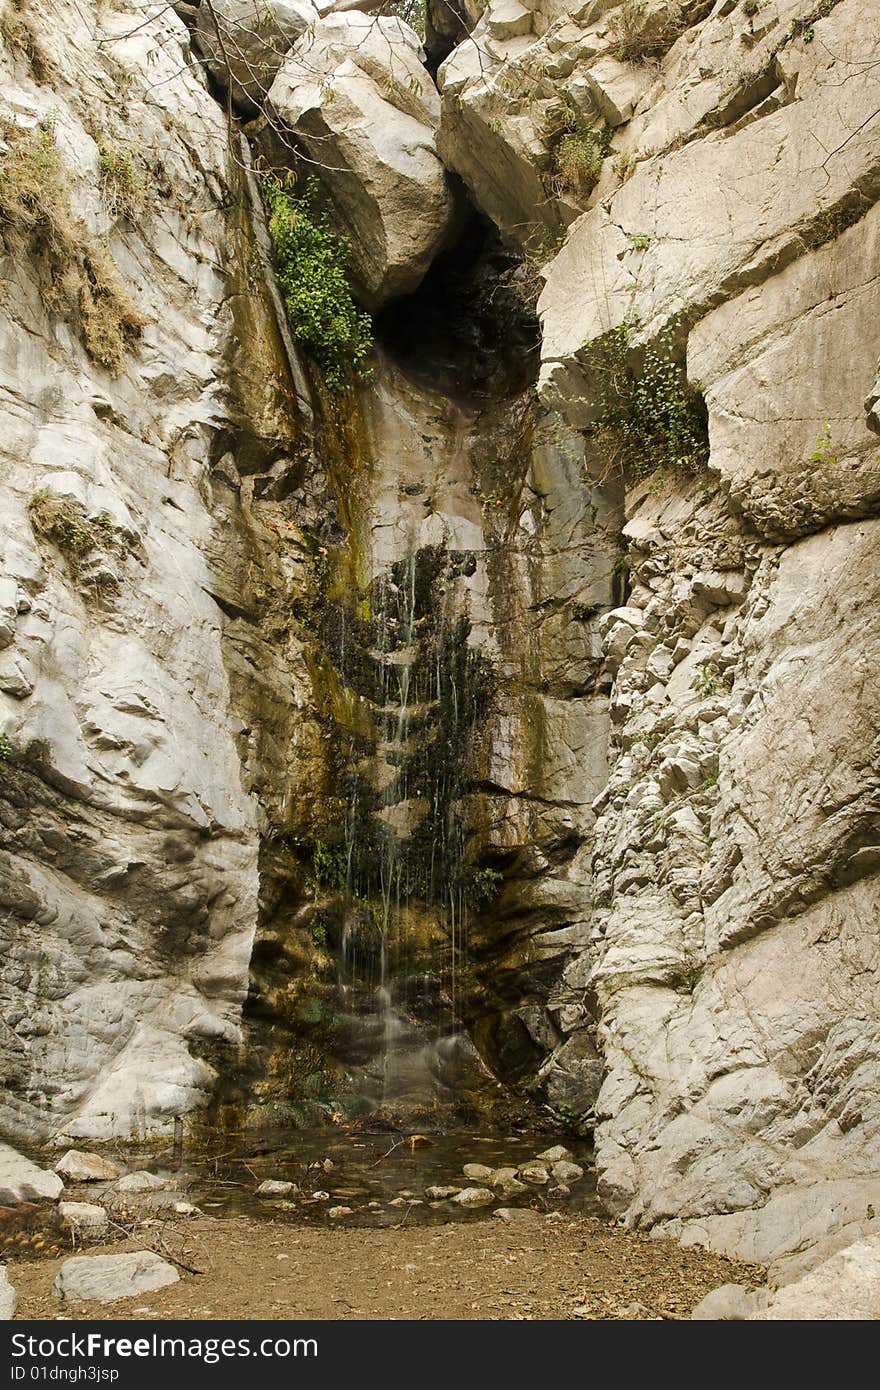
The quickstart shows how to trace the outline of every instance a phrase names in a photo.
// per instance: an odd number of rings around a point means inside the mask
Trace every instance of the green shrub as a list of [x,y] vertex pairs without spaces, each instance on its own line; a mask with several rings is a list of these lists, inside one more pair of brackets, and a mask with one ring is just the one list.
[[624,322],[587,346],[586,363],[597,398],[598,412],[593,434],[608,458],[609,472],[619,468],[631,478],[642,478],[660,469],[698,474],[705,466],[709,452],[707,423],[700,399],[688,384],[683,364],[676,355],[672,326],[637,354],[630,345],[634,325]]
[[621,61],[637,65],[643,65],[661,58],[670,48],[685,27],[680,5],[676,3],[667,4],[658,10],[649,10],[646,0],[625,0],[612,20],[610,28],[616,55]]
[[317,211],[317,181],[310,180],[303,195],[297,197],[289,180],[282,180],[273,175],[263,175],[262,185],[269,213],[269,229],[275,253],[277,278],[294,335],[322,370],[329,389],[341,392],[353,376],[362,379],[371,374],[368,359],[372,346],[372,329],[369,315],[358,310],[354,302],[346,272],[347,242],[333,231],[327,213]]

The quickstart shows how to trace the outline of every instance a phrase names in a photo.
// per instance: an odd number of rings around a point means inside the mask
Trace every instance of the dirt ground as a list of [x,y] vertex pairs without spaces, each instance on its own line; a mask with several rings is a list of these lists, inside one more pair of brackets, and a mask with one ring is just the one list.
[[109,1304],[62,1304],[53,1292],[53,1281],[63,1259],[9,1263],[9,1276],[19,1295],[18,1319],[322,1319],[414,1320],[423,1319],[683,1319],[710,1289],[728,1281],[760,1285],[763,1272],[696,1248],[684,1249],[672,1241],[652,1239],[590,1216],[556,1217],[528,1213],[508,1224],[495,1217],[431,1227],[391,1229],[317,1228],[243,1217],[192,1218],[92,1253],[152,1247],[201,1272],[180,1271],[180,1282],[154,1292]]

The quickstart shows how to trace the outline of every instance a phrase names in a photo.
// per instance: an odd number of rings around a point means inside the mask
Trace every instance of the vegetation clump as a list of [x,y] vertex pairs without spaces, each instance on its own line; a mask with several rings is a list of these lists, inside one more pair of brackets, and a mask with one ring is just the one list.
[[0,233],[7,247],[23,247],[42,260],[41,293],[48,311],[61,314],[78,328],[90,357],[116,377],[122,372],[126,352],[138,338],[146,321],[126,290],[110,251],[71,210],[69,176],[56,146],[50,124],[44,124],[28,136],[12,129],[4,132],[9,148],[0,161]]
[[607,457],[610,470],[619,469],[633,479],[645,477],[660,469],[698,474],[704,469],[709,454],[708,429],[701,399],[688,385],[684,365],[675,352],[673,326],[636,353],[630,344],[634,325],[626,321],[589,344],[586,350],[587,367],[596,393],[598,410],[592,435]]
[[685,28],[681,6],[677,3],[669,3],[658,9],[650,9],[646,0],[624,0],[611,23],[611,32],[616,55],[621,61],[636,65],[644,65],[662,58]]
[[52,542],[64,555],[74,573],[79,573],[87,557],[97,549],[118,548],[117,533],[108,514],[103,512],[93,519],[88,518],[81,504],[74,500],[53,495],[48,489],[41,489],[29,500],[28,511],[34,533]]
[[145,181],[130,151],[102,143],[99,146],[99,185],[102,197],[110,214],[114,219],[123,218],[132,223],[136,222],[144,210],[146,191]]
[[340,393],[353,378],[365,379],[371,373],[368,360],[372,347],[372,326],[369,314],[359,310],[354,302],[346,270],[348,247],[346,240],[334,232],[328,214],[317,209],[317,182],[310,179],[303,194],[296,196],[290,180],[264,174],[262,184],[269,213],[269,228],[275,254],[277,278],[294,335],[322,370],[329,389]]

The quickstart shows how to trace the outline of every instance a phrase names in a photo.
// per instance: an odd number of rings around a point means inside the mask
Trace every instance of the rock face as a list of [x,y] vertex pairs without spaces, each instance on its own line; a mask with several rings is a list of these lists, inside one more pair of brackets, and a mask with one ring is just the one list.
[[[298,34],[290,6],[265,7],[267,44],[226,65],[236,102],[266,107],[315,164],[351,244],[360,295],[373,308],[420,289],[382,317],[373,380],[324,413],[276,315],[238,150],[173,11],[132,29],[132,14],[104,8],[93,28],[67,0],[45,0],[39,50],[3,35],[3,169],[55,171],[38,220],[4,183],[0,360],[8,419],[0,440],[0,981],[3,1126],[34,1137],[161,1132],[214,1097],[246,1103],[249,1122],[298,1122],[346,1105],[439,1092],[476,1097],[493,1071],[595,1136],[600,1192],[625,1220],[769,1264],[775,1282],[799,1280],[820,1257],[842,1281],[871,1271],[878,1205],[878,727],[880,460],[878,449],[878,37],[869,1],[688,4],[658,39],[659,0],[640,13],[597,0],[459,5],[445,35],[440,104],[411,31],[397,19],[334,15]],[[521,267],[477,219],[448,258],[453,203],[442,161],[527,262]],[[56,1179],[12,1158],[9,1193]],[[540,352],[526,301],[543,264]],[[575,1180],[569,1155],[547,1156],[555,1182]],[[245,7],[214,5],[232,34]],[[511,286],[521,299],[506,319],[497,308]],[[472,246],[483,280],[461,269]],[[388,929],[389,883],[402,906]]]
[[55,1290],[59,1298],[68,1302],[91,1301],[105,1303],[149,1292],[178,1281],[180,1275],[170,1263],[151,1251],[140,1251],[124,1254],[78,1256],[64,1262],[55,1281]]
[[196,28],[196,43],[212,76],[230,91],[233,102],[246,114],[256,114],[291,46],[318,19],[318,11],[308,0],[226,0],[212,0],[212,4],[199,7]]
[[281,68],[268,96],[273,110],[305,148],[333,202],[339,226],[349,240],[352,271],[364,303],[371,309],[415,289],[449,234],[453,207],[444,169],[434,148],[440,100],[421,62],[419,40],[411,28],[396,17],[369,17],[356,12],[326,17],[299,40]]
[[[230,290],[250,254],[241,230],[223,211],[239,172],[230,159],[224,120],[197,67],[186,66],[187,33],[171,10],[127,38],[132,14],[106,11],[96,36],[74,8],[60,1],[48,7],[39,82],[18,49],[3,48],[2,115],[24,170],[40,138],[50,139],[82,244],[104,237],[145,325],[119,363],[118,377],[90,356],[76,312],[60,310],[26,227],[3,223],[5,294],[0,325],[5,417],[2,435],[0,724],[3,734],[0,845],[0,981],[6,1026],[0,1033],[3,1126],[21,1132],[98,1138],[161,1129],[209,1098],[220,1059],[236,1052],[257,910],[258,818],[237,744],[243,726],[233,711],[226,612],[249,611],[237,588],[254,572],[241,565],[231,586],[208,559],[220,493],[229,489],[211,474],[219,442],[237,418],[237,456],[243,468],[260,466],[269,434],[276,459],[296,433],[296,409],[270,309],[258,294],[246,303]],[[243,313],[248,322],[249,401],[228,374]],[[103,95],[118,87],[120,64],[132,101],[122,114]],[[229,524],[219,522],[218,549],[231,556]],[[131,216],[120,213],[120,177]]]

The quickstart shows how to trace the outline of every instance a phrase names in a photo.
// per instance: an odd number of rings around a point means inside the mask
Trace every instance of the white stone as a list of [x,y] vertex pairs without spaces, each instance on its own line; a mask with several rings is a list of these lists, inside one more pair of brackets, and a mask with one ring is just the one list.
[[64,1262],[55,1281],[55,1293],[66,1302],[92,1301],[105,1303],[149,1292],[178,1281],[180,1276],[174,1266],[153,1252],[139,1251],[126,1254],[77,1256]]
[[122,1171],[115,1163],[101,1155],[77,1150],[69,1150],[55,1165],[55,1171],[63,1177],[75,1182],[111,1181],[120,1177]]
[[104,1231],[109,1225],[109,1214],[102,1206],[93,1203],[62,1201],[59,1205],[59,1212],[63,1220],[75,1231],[89,1235],[97,1235]]
[[496,1200],[494,1192],[484,1187],[465,1187],[452,1200],[458,1205],[466,1209],[477,1209],[490,1205]]
[[118,1180],[115,1185],[115,1190],[122,1193],[138,1194],[147,1192],[168,1190],[176,1188],[177,1184],[175,1179],[154,1174],[144,1170],[128,1174]]
[[284,1197],[296,1190],[296,1185],[293,1181],[268,1179],[259,1184],[256,1190],[256,1195],[263,1197]]
[[7,1204],[44,1199],[54,1200],[58,1198],[64,1189],[63,1181],[55,1173],[41,1168],[8,1145],[0,1142],[0,1201]]

